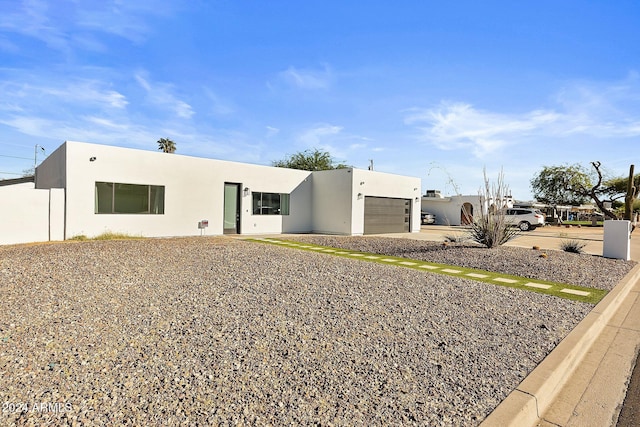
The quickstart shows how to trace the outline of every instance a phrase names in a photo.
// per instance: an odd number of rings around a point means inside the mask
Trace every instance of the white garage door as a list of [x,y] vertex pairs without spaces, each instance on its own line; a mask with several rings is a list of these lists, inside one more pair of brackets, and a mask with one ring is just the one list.
[[411,204],[410,199],[403,199],[366,196],[365,198],[364,217],[364,234],[395,233],[410,232]]

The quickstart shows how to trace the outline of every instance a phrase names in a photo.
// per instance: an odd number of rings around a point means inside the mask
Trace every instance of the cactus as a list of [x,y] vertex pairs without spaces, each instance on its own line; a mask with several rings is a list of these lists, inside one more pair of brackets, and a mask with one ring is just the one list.
[[629,179],[628,179],[626,196],[625,197],[625,210],[624,219],[629,220],[633,220],[633,204],[636,198],[637,194],[637,189],[634,184],[634,165],[630,165]]

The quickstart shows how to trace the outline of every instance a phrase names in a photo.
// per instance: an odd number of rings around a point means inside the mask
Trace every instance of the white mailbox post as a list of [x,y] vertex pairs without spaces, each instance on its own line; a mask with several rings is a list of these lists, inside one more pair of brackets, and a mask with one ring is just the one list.
[[613,258],[626,260],[630,260],[630,242],[632,226],[630,220],[608,220],[604,222],[604,234],[603,257],[608,258]]

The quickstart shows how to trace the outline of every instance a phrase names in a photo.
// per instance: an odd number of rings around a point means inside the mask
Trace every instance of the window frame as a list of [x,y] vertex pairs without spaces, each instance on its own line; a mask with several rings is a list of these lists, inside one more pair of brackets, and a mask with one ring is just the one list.
[[[94,186],[94,214],[103,215],[165,215],[165,199],[166,187],[163,185],[137,184],[115,182],[99,181],[95,181]],[[134,187],[146,187],[146,192],[147,196],[146,201],[139,199],[146,207],[146,211],[128,212],[120,211],[116,209],[118,205],[117,195],[118,186],[131,186],[133,191],[137,189]],[[109,186],[111,190],[110,197],[106,200],[111,203],[109,211],[104,210],[104,206],[100,206],[99,187],[101,185]],[[124,200],[120,200],[121,205]],[[122,199],[123,194],[119,195]],[[136,190],[143,190],[141,188]]]
[[[254,191],[251,194],[251,201],[252,205],[251,208],[252,215],[261,216],[286,216],[290,215],[290,193],[278,193]],[[265,195],[267,195],[266,199],[272,203],[277,195],[278,199],[278,208],[277,213],[264,213],[264,209],[270,209],[274,208],[273,203],[266,206],[264,205]],[[256,202],[260,203],[256,206]]]

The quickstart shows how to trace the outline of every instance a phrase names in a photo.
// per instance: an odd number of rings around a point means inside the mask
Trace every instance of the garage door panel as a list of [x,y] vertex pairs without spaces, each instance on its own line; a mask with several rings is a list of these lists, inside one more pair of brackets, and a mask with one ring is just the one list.
[[375,197],[365,196],[364,223],[364,234],[395,233],[410,232],[410,227],[411,205],[410,200],[406,199]]

